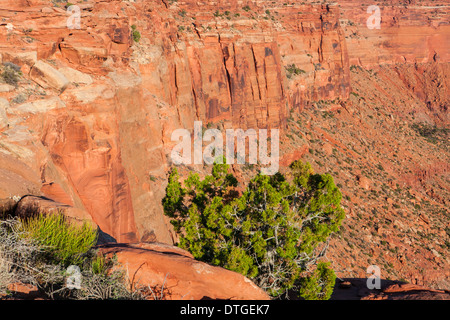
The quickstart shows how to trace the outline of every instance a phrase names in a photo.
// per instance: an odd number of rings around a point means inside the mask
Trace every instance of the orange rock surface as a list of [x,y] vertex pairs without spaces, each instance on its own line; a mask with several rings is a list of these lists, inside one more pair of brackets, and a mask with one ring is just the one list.
[[115,254],[119,263],[123,269],[127,271],[127,276],[133,288],[145,287],[150,286],[155,293],[156,297],[168,300],[193,300],[210,299],[233,300],[268,300],[269,296],[252,282],[240,274],[216,267],[197,261],[186,251],[166,245],[153,243],[154,244],[126,245],[112,245],[101,248],[101,252],[108,255]]
[[[448,128],[450,42],[447,1],[374,1],[381,9],[381,29],[367,29],[367,1],[339,0],[335,3],[319,4],[314,1],[286,3],[267,1],[158,1],[154,0],[118,1],[74,1],[80,7],[80,29],[68,29],[67,20],[71,15],[62,5],[43,0],[5,0],[0,3],[0,62],[18,64],[22,73],[16,86],[0,82],[0,199],[4,202],[18,201],[25,196],[44,196],[82,212],[103,231],[122,243],[151,242],[174,243],[175,236],[163,213],[161,201],[164,195],[172,148],[171,133],[178,128],[192,129],[195,119],[221,128],[282,128],[281,162],[282,167],[299,158],[311,161],[317,172],[330,172],[341,186],[347,215],[342,234],[332,240],[329,256],[335,268],[346,274],[361,273],[370,263],[382,264],[386,273],[415,283],[445,287],[450,283],[448,252],[448,201],[450,194],[448,175],[449,154],[444,139],[434,143],[419,136],[410,126],[417,121]],[[141,35],[139,43],[132,40],[132,24]],[[236,167],[239,177],[246,178],[248,173]],[[203,167],[187,167],[201,172]]]

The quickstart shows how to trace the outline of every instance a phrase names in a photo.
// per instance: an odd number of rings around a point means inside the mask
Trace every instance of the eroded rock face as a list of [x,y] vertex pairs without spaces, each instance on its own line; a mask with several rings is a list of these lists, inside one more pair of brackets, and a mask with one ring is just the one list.
[[[391,129],[400,124],[394,120],[413,110],[418,119],[442,125],[448,124],[448,93],[449,31],[447,6],[439,6],[433,1],[407,1],[381,5],[382,22],[379,30],[367,29],[368,12],[365,2],[340,0],[337,5],[317,4],[307,1],[295,5],[276,2],[248,2],[248,9],[239,1],[219,1],[214,3],[155,1],[85,1],[78,4],[81,10],[80,29],[69,29],[66,22],[70,15],[64,8],[51,5],[47,0],[7,1],[0,3],[0,15],[14,27],[11,31],[0,25],[0,56],[3,63],[10,62],[20,67],[22,73],[17,86],[0,83],[0,177],[0,198],[10,199],[27,195],[43,196],[87,213],[101,229],[119,242],[155,241],[172,244],[174,239],[161,207],[172,146],[171,133],[178,128],[192,129],[195,119],[221,128],[293,128],[303,142],[283,146],[281,163],[283,167],[309,154],[314,141],[324,140],[321,150],[330,158],[341,152],[360,163],[375,161],[376,153],[365,159],[367,141],[356,151],[347,145],[354,136],[381,138],[381,134],[365,124],[366,101],[383,94],[387,99],[378,101],[392,116]],[[420,167],[399,172],[384,164],[400,183],[405,183],[446,205],[445,180],[436,178],[437,166],[441,175],[449,173],[444,159],[431,159]],[[343,134],[334,135],[323,119],[335,111],[342,111],[342,119],[351,125],[336,128]],[[363,78],[351,73],[359,67],[379,70],[380,82],[367,85]],[[341,182],[354,181],[367,192],[376,191],[377,183],[366,179],[360,172],[350,173],[351,179]],[[312,121],[293,123],[291,117],[301,113],[312,113]],[[351,95],[352,86],[359,88],[368,87],[365,98]],[[327,101],[327,106],[318,111],[323,115],[316,118],[315,102]],[[139,44],[133,41],[131,25],[141,33]],[[342,256],[346,249],[338,246],[335,254],[348,264]],[[398,112],[389,105],[412,104]],[[389,84],[397,93],[384,89],[381,82]],[[411,157],[413,164],[422,164],[420,157]],[[434,267],[425,261],[420,267],[430,270]],[[434,181],[435,187],[429,188],[429,181]],[[448,261],[439,260],[439,264],[448,265]],[[385,146],[376,146],[384,153]]]
[[[417,0],[389,0],[382,3],[368,3],[364,1],[341,0],[337,2],[341,8],[342,26],[346,32],[350,63],[352,65],[374,66],[379,64],[408,63],[424,63],[433,61],[448,62],[450,53],[448,39],[450,27],[447,20],[448,4],[441,2]],[[370,5],[378,5],[380,9],[381,23],[379,29],[368,29],[367,20],[375,11],[367,12]]]
[[[229,20],[223,18],[211,19],[212,6],[187,3],[178,7],[155,1],[140,1],[133,3],[117,1],[89,1],[81,5],[81,29],[68,29],[65,24],[67,17],[65,11],[56,7],[50,8],[45,0],[22,6],[18,15],[4,14],[15,27],[10,34],[4,35],[4,52],[19,44],[27,54],[3,54],[3,60],[13,62],[29,73],[23,77],[33,82],[20,86],[31,88],[34,81],[38,86],[22,94],[23,103],[12,110],[16,126],[21,124],[37,143],[30,159],[41,174],[45,193],[48,197],[56,197],[89,212],[101,229],[121,241],[155,240],[171,243],[172,239],[160,205],[164,190],[163,184],[169,164],[167,157],[173,144],[170,139],[172,131],[178,128],[192,128],[195,118],[207,123],[221,123],[223,127],[254,128],[283,128],[291,106],[304,106],[309,99],[346,98],[350,91],[347,51],[338,19],[338,11],[324,6],[303,5],[304,21],[299,26],[296,10],[280,7],[273,19],[263,20],[264,10],[255,6],[261,19],[253,20],[250,13],[240,9],[242,16],[235,15]],[[287,82],[286,64],[294,64],[306,73]],[[130,28],[133,23],[141,34],[141,42],[133,44]],[[19,42],[24,30],[35,40],[24,43]],[[19,95],[19,89],[6,95],[10,100]],[[237,8],[235,4],[224,4],[223,9]],[[184,7],[186,16],[178,14]],[[44,100],[38,95],[46,93]]]

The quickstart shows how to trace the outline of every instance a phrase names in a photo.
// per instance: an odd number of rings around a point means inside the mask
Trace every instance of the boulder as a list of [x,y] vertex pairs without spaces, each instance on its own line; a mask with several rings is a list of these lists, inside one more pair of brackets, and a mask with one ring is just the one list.
[[40,60],[35,63],[31,69],[30,74],[30,78],[38,84],[45,89],[51,88],[56,90],[62,93],[66,89],[70,82],[63,74],[48,64]]
[[46,299],[45,295],[39,291],[38,287],[35,285],[30,284],[26,284],[19,282],[13,282],[15,283],[10,283],[7,287],[8,291],[13,295],[15,299],[38,300],[42,300]]
[[37,52],[35,51],[25,51],[23,52],[9,52],[4,54],[3,57],[3,62],[11,62],[19,66],[24,66],[26,65],[30,67],[32,66],[38,61],[37,56]]
[[63,67],[57,70],[62,73],[70,82],[78,84],[84,84],[91,85],[93,81],[91,76],[85,73],[79,71],[75,69],[68,67]]
[[108,255],[115,255],[118,261],[126,271],[131,285],[136,288],[149,286],[152,290],[161,292],[162,288],[163,299],[172,300],[230,299],[237,300],[268,300],[269,296],[250,280],[240,274],[195,260],[190,253],[174,246],[158,243],[141,243],[137,244],[113,244],[101,246],[99,251]]
[[355,178],[357,178],[358,183],[360,187],[366,190],[369,190],[371,185],[371,180],[366,177],[362,175],[359,175]]
[[333,147],[329,142],[328,144],[327,142],[323,144],[322,148],[325,153],[326,154],[330,156],[331,154],[332,156],[333,151]]
[[45,197],[37,196],[25,196],[17,203],[16,212],[15,210],[16,215],[25,217],[31,214],[36,212],[49,213],[61,213],[72,222],[80,225],[85,222],[88,222],[92,227],[96,228],[97,226],[89,214],[85,211],[81,209],[70,206],[66,204],[57,202],[52,200]]

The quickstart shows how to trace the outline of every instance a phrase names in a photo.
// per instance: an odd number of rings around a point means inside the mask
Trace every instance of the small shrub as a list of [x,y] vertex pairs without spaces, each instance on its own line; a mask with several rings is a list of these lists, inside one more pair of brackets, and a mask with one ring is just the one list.
[[435,144],[440,141],[447,143],[448,141],[448,135],[450,131],[448,128],[440,128],[435,125],[430,125],[426,123],[415,123],[411,125],[411,128],[415,131],[421,136],[425,138],[430,142],[434,144]]
[[38,243],[34,240],[23,237],[23,233],[21,231],[21,222],[17,219],[2,219],[0,222],[0,293],[6,293],[8,285],[14,282],[35,283],[32,273],[34,264],[36,256],[40,251],[41,249]]
[[[81,232],[89,228],[78,227],[72,227],[59,216],[34,215],[26,221],[17,217],[0,220],[0,292],[9,296],[15,295],[7,290],[9,284],[19,282],[37,286],[40,293],[51,299],[100,300],[116,299],[139,300],[151,298],[150,293],[139,288],[128,288],[124,270],[117,267],[115,256],[107,257],[100,255],[91,248],[85,255],[86,260],[79,265],[81,273],[81,282],[80,289],[70,289],[66,284],[69,275],[64,265],[60,263],[60,259],[42,259],[42,254],[47,253],[50,248],[61,251],[74,251],[63,246],[77,247],[75,256],[87,249],[90,245],[75,245],[79,242],[86,243],[81,239],[83,234],[92,240],[92,232]],[[42,245],[51,242],[50,239],[63,239],[67,240],[61,241],[53,247]],[[70,230],[79,232],[66,232]],[[45,236],[46,231],[49,235]]]
[[11,103],[16,104],[20,104],[26,101],[28,97],[25,94],[21,93],[19,94],[11,100]]
[[11,62],[6,62],[3,64],[5,68],[7,68],[11,69],[16,72],[19,73],[21,72],[21,67]]
[[136,26],[134,25],[131,26],[132,30],[132,37],[134,42],[139,42],[141,37],[141,35],[139,31],[138,31]]
[[287,73],[287,77],[290,78],[292,78],[292,76],[295,76],[306,73],[305,71],[299,68],[297,68],[295,64],[291,64],[286,67],[285,68]]
[[299,296],[307,300],[328,300],[331,296],[335,284],[336,276],[333,270],[329,267],[330,263],[325,263],[321,262],[317,264],[317,268],[311,276],[302,278],[300,280],[300,285]]
[[187,13],[186,10],[182,9],[179,13],[179,14],[181,17],[185,17]]
[[130,292],[127,288],[127,284],[124,271],[120,269],[115,269],[116,261],[114,258],[108,258],[102,255],[96,255],[90,262],[90,267],[83,270],[81,288],[75,292],[75,298],[81,300],[121,300],[125,299],[130,300],[143,298],[134,292]]
[[17,86],[17,84],[20,78],[21,74],[20,67],[12,63],[8,62],[4,63],[4,67],[3,71],[1,75],[6,84]]
[[108,261],[106,257],[102,255],[97,255],[96,257],[92,259],[91,264],[91,270],[93,274],[105,274],[109,267],[109,265]]
[[95,229],[86,222],[81,226],[70,224],[62,214],[52,214],[50,215],[40,214],[24,220],[22,224],[26,236],[37,240],[44,248],[44,256],[51,262],[65,266],[72,265],[80,265],[84,262],[85,258],[84,254],[97,242],[97,233]]
[[192,173],[184,182],[184,187],[179,181],[180,177],[175,167],[171,172],[163,201],[165,214],[170,217],[175,230],[180,236],[179,246],[191,252],[196,259],[234,271],[248,277],[275,298],[292,290],[299,292],[298,288],[308,284],[300,294],[306,297],[312,280],[314,292],[310,293],[311,297],[328,298],[329,283],[334,278],[325,266],[320,265],[316,273],[300,281],[300,277],[305,273],[310,273],[310,269],[323,254],[319,248],[333,232],[337,232],[345,214],[340,204],[342,195],[329,174],[315,174],[309,164],[297,161],[291,164],[289,172],[285,175],[279,173],[270,177],[259,174],[249,181],[247,188],[242,193],[236,190],[237,180],[229,171],[229,166],[225,164],[217,164],[212,167],[212,174],[202,179],[196,174]]

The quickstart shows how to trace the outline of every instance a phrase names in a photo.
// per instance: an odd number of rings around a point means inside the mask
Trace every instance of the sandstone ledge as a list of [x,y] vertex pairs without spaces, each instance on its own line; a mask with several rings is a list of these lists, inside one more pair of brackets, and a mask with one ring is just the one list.
[[144,286],[160,289],[164,287],[164,299],[171,300],[229,299],[234,300],[268,300],[269,296],[251,281],[240,274],[218,267],[212,266],[196,260],[187,252],[179,248],[167,245],[155,243],[115,244],[100,246],[100,252],[109,255],[115,254],[119,263],[126,270],[131,285],[135,287]]

